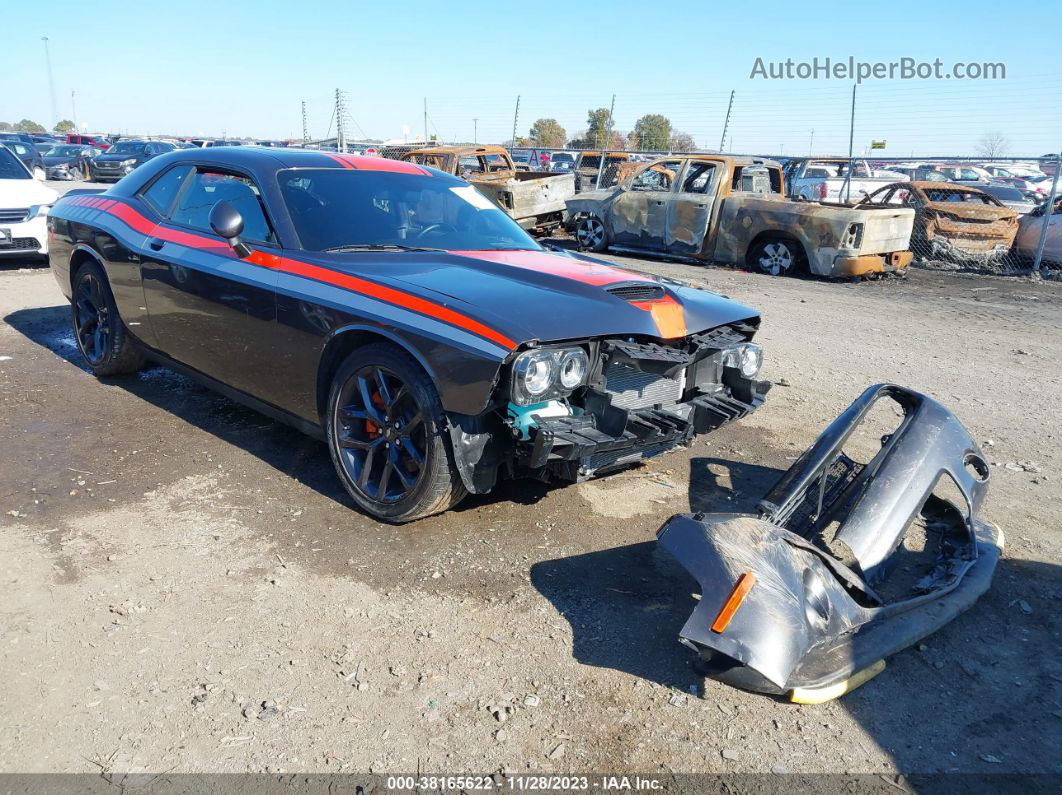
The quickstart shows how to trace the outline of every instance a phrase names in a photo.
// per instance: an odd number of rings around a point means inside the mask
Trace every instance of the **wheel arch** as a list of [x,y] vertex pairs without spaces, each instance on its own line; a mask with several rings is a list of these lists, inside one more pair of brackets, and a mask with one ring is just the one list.
[[103,260],[94,250],[82,244],[77,244],[70,255],[68,279],[71,293],[73,293],[75,286],[74,282],[78,271],[82,266],[89,262],[95,262],[103,270],[105,278],[109,279]]
[[316,383],[316,408],[323,427],[327,411],[327,405],[333,377],[346,358],[356,349],[375,342],[384,342],[392,344],[412,357],[425,372],[439,390],[439,381],[436,374],[423,355],[399,335],[388,330],[366,325],[348,325],[337,329],[330,334],[326,342],[319,360]]

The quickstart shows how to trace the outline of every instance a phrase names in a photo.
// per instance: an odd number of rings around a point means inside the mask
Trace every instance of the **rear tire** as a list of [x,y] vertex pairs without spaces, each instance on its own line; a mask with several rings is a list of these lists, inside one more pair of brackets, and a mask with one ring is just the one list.
[[340,480],[357,505],[365,512],[381,520],[394,523],[411,522],[449,509],[467,495],[451,455],[445,415],[434,384],[417,362],[401,349],[386,343],[372,343],[354,351],[336,372],[330,391],[325,425],[329,450]]
[[799,244],[789,239],[776,237],[763,239],[750,248],[747,257],[747,265],[751,268],[766,274],[775,276],[792,275],[803,269],[804,263],[804,252]]
[[143,354],[136,346],[121,318],[103,268],[95,261],[83,264],[77,271],[73,283],[72,322],[75,341],[87,365],[95,376],[102,377],[133,373],[140,369],[144,363]]

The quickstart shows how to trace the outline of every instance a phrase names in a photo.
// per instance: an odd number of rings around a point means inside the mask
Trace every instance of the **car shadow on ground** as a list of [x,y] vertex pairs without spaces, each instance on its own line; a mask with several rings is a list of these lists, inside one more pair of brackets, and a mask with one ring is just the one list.
[[[276,469],[327,498],[355,510],[355,505],[340,483],[324,443],[242,405],[165,366],[149,364],[136,375],[101,379],[105,383],[117,386],[188,423],[254,455]],[[3,320],[27,338],[84,371],[88,370],[76,345],[70,325],[70,310],[67,305],[14,311]],[[562,485],[523,480],[501,482],[490,494],[472,496],[454,509],[466,510],[497,502],[535,503],[553,489]]]
[[[679,631],[695,605],[692,595],[698,592],[697,582],[652,540],[640,543],[540,562],[531,566],[531,582],[571,625],[573,657],[584,665],[615,669],[655,683],[689,692],[702,686],[703,679],[692,667],[694,655],[677,644]],[[737,512],[753,510],[756,502],[781,474],[777,469],[722,459],[696,457],[692,459],[688,499],[693,511]]]
[[[921,773],[976,772],[1061,772],[1057,761],[1044,757],[1043,732],[1057,726],[1062,713],[1062,661],[1052,651],[1062,630],[1057,603],[1062,597],[1062,569],[1047,562],[1003,558],[998,565],[991,589],[971,609],[931,636],[889,658],[885,672],[836,703],[854,718],[871,739],[889,753],[900,771]],[[678,634],[692,612],[699,587],[691,575],[651,539],[640,543],[544,561],[531,566],[531,582],[571,626],[573,658],[583,665],[616,670],[670,688],[712,699],[727,691],[724,685],[706,682],[696,669],[694,652],[678,644]],[[714,458],[695,458],[691,463],[690,502],[695,512],[755,512],[756,503],[780,476],[781,470]],[[826,720],[836,706],[786,706],[796,715]]]

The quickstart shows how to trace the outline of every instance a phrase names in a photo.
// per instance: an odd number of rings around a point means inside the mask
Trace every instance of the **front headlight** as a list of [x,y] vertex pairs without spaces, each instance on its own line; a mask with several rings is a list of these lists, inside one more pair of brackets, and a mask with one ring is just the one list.
[[39,205],[34,205],[30,206],[27,220],[43,216],[47,216],[49,210],[52,205],[48,204],[41,204]]
[[128,160],[123,160],[121,163],[122,166],[131,166],[135,164],[136,160],[134,159],[126,159]]
[[761,368],[763,360],[763,354],[761,346],[755,343],[742,343],[727,349],[723,361],[724,366],[738,369],[742,376],[750,379],[754,377]]
[[588,354],[581,348],[539,348],[522,353],[513,361],[511,396],[512,403],[525,406],[565,396],[585,382],[589,367]]

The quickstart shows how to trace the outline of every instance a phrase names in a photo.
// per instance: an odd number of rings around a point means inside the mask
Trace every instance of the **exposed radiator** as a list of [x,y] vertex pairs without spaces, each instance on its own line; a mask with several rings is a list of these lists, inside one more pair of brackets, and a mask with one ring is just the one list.
[[657,374],[647,373],[624,364],[615,362],[609,364],[605,371],[606,387],[611,396],[612,405],[624,409],[639,409],[659,405],[668,406],[678,402],[684,389],[685,371],[680,371],[675,378],[668,378]]

